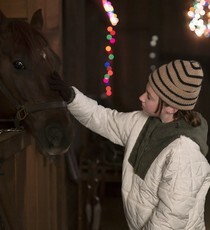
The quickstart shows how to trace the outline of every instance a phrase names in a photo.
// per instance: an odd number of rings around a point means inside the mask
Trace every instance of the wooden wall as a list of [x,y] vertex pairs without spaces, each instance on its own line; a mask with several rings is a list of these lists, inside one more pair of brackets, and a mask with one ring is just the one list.
[[1,162],[0,173],[0,218],[1,216],[0,226],[1,230],[1,223],[5,228],[5,230],[45,230],[69,230],[69,220],[68,213],[67,190],[69,181],[67,176],[64,158],[64,155],[53,161],[40,154],[36,147],[34,140],[28,133],[22,132],[10,132],[8,133],[0,134],[0,158]]
[[27,0],[13,0],[3,1],[4,0],[0,1],[0,8],[3,13],[9,17],[14,18],[28,18]]

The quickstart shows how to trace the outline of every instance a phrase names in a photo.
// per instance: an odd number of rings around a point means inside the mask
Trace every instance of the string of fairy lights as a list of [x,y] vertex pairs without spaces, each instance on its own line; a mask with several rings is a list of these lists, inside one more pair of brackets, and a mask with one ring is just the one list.
[[108,41],[108,45],[106,45],[105,49],[107,56],[106,62],[104,64],[105,70],[106,68],[106,73],[105,73],[103,78],[103,82],[105,85],[105,92],[107,96],[111,96],[112,94],[112,88],[110,83],[110,79],[113,75],[114,74],[112,65],[115,57],[114,54],[113,47],[116,41],[115,35],[116,37],[116,32],[114,29],[114,28],[117,24],[119,21],[117,14],[114,13],[114,7],[113,7],[111,2],[106,0],[102,0],[103,7],[107,14],[110,22],[110,25],[108,25],[107,30],[106,40]]
[[196,0],[192,3],[194,4],[189,8],[188,13],[188,15],[190,18],[191,19],[189,25],[190,30],[194,32],[198,37],[204,36],[205,37],[210,37],[210,0]]

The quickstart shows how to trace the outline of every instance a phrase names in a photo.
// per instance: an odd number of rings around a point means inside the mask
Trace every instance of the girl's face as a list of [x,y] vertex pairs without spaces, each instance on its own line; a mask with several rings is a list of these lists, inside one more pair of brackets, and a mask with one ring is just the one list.
[[139,98],[140,102],[141,100],[142,105],[142,109],[146,114],[150,116],[157,117],[159,116],[159,112],[158,114],[157,109],[159,101],[159,97],[154,91],[148,82],[146,86],[146,90]]

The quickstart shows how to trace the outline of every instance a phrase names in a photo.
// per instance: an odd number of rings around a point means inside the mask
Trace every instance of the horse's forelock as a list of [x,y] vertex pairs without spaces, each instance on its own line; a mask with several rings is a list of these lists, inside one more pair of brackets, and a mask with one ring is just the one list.
[[43,35],[29,24],[25,22],[21,21],[11,21],[9,26],[11,31],[14,46],[14,50],[17,50],[24,49],[23,52],[35,62],[35,61],[39,59],[43,52],[47,52],[47,55],[46,62],[49,62],[50,65],[54,65],[56,64],[52,62],[57,62],[57,60],[53,52],[48,52],[45,50],[47,50],[49,46],[47,41]]
[[[32,63],[37,63],[37,61],[41,59],[39,58],[43,58],[45,59],[45,63],[49,66],[54,70],[55,66],[59,66],[60,64],[59,59],[57,56],[50,48],[47,41],[41,32],[37,31],[33,26],[23,21],[15,20],[11,20],[8,25],[7,29],[5,30],[4,37],[1,33],[0,36],[0,47],[2,51],[6,54],[11,56],[12,57],[16,54],[22,54],[26,55],[26,57],[30,59]],[[1,48],[1,39],[4,40],[4,44]]]

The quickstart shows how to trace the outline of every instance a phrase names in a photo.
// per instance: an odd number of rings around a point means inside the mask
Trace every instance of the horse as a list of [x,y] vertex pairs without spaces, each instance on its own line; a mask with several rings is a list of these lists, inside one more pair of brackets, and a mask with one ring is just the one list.
[[66,153],[70,147],[73,134],[73,123],[66,104],[58,92],[50,90],[48,80],[51,74],[55,71],[60,73],[62,64],[59,57],[52,49],[42,32],[43,20],[41,8],[32,15],[30,22],[16,19],[9,19],[0,11],[0,121],[10,121],[14,122],[14,127],[16,130],[23,128],[33,136],[41,153],[47,156],[57,156]]

